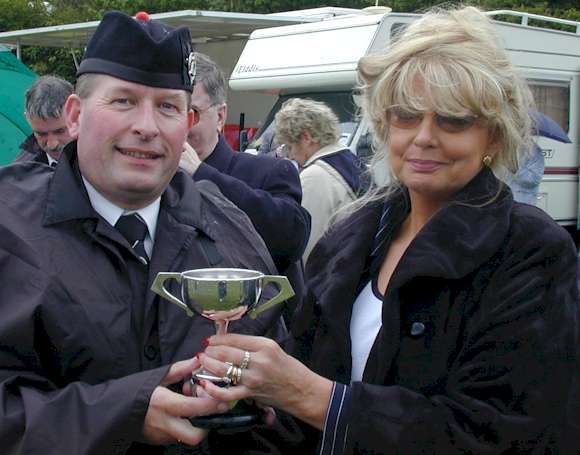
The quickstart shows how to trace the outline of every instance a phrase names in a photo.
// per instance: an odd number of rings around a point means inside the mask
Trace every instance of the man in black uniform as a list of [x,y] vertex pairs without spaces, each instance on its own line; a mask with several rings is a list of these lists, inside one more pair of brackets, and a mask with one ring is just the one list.
[[[196,445],[206,434],[192,426],[186,417],[224,411],[228,405],[205,398],[188,397],[169,387],[186,379],[199,364],[193,356],[202,349],[204,339],[215,332],[213,323],[197,315],[189,319],[179,307],[160,300],[149,289],[158,271],[179,271],[208,267],[240,267],[275,273],[271,257],[246,216],[209,184],[197,185],[177,167],[194,115],[189,107],[194,71],[189,32],[185,27],[175,30],[141,15],[139,20],[115,11],[105,15],[89,44],[79,70],[76,91],[64,104],[68,128],[75,141],[67,145],[56,170],[31,162],[0,169],[0,439],[3,453],[82,454],[168,454],[178,444]],[[267,311],[255,321],[246,318],[231,324],[231,331],[262,334],[279,319],[280,309]]]
[[[196,53],[196,75],[192,98],[192,108],[200,120],[191,127],[188,139],[189,146],[182,156],[180,166],[197,181],[209,180],[216,184],[223,194],[246,213],[265,242],[280,273],[288,276],[296,293],[294,303],[300,300],[304,286],[300,260],[310,234],[310,214],[301,206],[302,192],[298,171],[290,160],[261,155],[260,156],[234,152],[221,133],[224,127],[227,116],[226,91],[226,78],[219,66],[205,54]],[[288,321],[292,315],[287,314]]]
[[16,157],[15,162],[28,161],[35,161],[50,165],[55,165],[59,158],[65,145],[72,141],[67,128],[65,116],[63,110],[64,104],[73,91],[73,86],[67,81],[55,76],[40,76],[25,94],[25,114],[33,132],[20,146],[22,152]]

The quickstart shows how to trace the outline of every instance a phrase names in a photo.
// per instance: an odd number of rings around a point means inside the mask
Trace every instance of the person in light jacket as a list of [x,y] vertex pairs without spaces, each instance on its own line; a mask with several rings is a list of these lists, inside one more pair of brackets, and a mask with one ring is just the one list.
[[276,140],[286,146],[289,158],[297,162],[301,169],[300,178],[303,193],[302,204],[310,213],[312,220],[311,233],[303,257],[305,264],[315,244],[325,232],[333,214],[339,209],[349,203],[354,201],[361,188],[361,175],[363,166],[359,159],[346,147],[339,143],[340,132],[338,118],[324,102],[295,98],[286,101],[275,117],[276,129]]

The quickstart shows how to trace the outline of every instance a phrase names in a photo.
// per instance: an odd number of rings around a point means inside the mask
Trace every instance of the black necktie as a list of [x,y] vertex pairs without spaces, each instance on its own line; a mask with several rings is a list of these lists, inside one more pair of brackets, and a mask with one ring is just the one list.
[[148,257],[144,245],[144,241],[147,234],[147,226],[143,219],[136,213],[125,215],[120,217],[115,226],[124,237],[125,237],[136,253],[141,259],[144,264],[148,264]]

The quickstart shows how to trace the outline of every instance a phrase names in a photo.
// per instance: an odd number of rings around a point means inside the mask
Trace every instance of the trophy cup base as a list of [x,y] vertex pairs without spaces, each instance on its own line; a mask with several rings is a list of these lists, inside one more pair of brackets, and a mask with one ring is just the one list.
[[193,426],[205,429],[223,429],[239,430],[249,428],[261,422],[263,413],[257,406],[245,401],[239,401],[233,409],[228,412],[221,414],[215,414],[204,416],[196,416],[189,419]]

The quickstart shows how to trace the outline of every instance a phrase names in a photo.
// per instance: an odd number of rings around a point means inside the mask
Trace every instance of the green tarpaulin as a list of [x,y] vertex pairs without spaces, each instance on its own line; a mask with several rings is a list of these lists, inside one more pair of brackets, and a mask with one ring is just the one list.
[[0,47],[0,165],[9,164],[18,153],[20,143],[31,133],[31,129],[24,115],[24,99],[26,90],[32,85],[37,75],[16,58],[12,53]]

